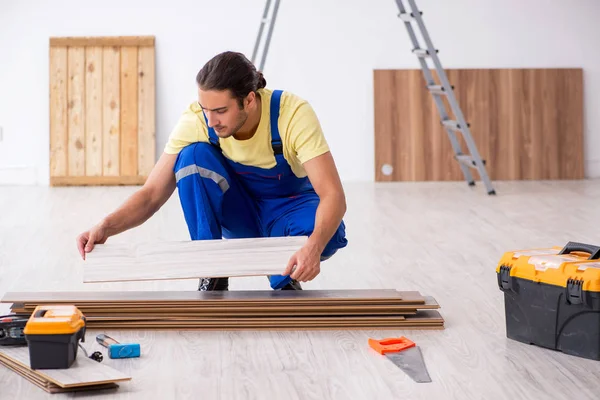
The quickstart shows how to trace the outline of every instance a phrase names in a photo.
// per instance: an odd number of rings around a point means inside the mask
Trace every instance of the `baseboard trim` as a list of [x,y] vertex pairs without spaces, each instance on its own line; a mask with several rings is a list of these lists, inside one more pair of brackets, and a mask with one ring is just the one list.
[[19,165],[12,166],[0,166],[0,186],[21,186],[36,185],[38,184],[37,177],[37,170],[35,166]]

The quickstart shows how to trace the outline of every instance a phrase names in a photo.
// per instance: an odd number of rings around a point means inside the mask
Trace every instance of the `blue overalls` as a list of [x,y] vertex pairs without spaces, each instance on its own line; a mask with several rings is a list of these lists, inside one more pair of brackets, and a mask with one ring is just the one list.
[[[278,128],[279,109],[282,91],[276,90],[272,95],[270,106],[271,143],[276,160],[276,166],[270,169],[265,169],[241,164],[230,160],[221,153],[219,139],[213,128],[208,127],[208,122],[205,118],[208,129],[210,143],[199,142],[186,146],[179,154],[174,168],[180,200],[187,225],[192,240],[196,240],[288,236],[308,236],[313,232],[319,198],[307,177],[301,178],[296,177],[283,155],[283,147]],[[328,259],[339,249],[347,245],[344,222],[342,222],[320,256],[322,260]],[[274,289],[279,289],[291,281],[290,276],[275,275],[269,276],[270,286]]]

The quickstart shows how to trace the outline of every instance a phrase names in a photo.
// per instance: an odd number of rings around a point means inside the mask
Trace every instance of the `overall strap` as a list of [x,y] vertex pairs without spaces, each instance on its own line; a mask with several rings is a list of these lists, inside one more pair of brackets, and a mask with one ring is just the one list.
[[208,126],[208,120],[204,112],[203,113],[203,114],[208,132],[209,138],[210,143],[215,146],[220,150],[221,149],[218,136],[217,137],[216,133],[213,128]]
[[283,92],[282,90],[274,90],[272,94],[270,105],[270,118],[271,140],[271,144],[275,155],[279,155],[283,154],[283,147],[278,127],[278,123],[280,108],[280,104],[281,96]]

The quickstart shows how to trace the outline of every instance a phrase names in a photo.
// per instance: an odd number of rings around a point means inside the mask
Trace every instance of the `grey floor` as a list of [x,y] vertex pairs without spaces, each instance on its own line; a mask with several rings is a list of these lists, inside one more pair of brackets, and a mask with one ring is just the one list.
[[[118,398],[297,399],[600,399],[600,362],[582,359],[508,340],[505,335],[503,296],[496,284],[495,267],[505,250],[565,245],[571,239],[600,245],[598,233],[600,181],[495,183],[499,196],[488,197],[481,186],[472,190],[463,183],[384,184],[346,183],[349,210],[346,219],[350,246],[322,265],[322,272],[315,281],[303,285],[306,289],[387,288],[418,291],[437,298],[447,324],[444,331],[221,332],[174,332],[112,331],[106,332],[124,342],[140,342],[143,355],[141,359],[115,360],[105,359],[105,363],[132,375],[133,380],[111,393],[49,395],[8,370],[0,366],[0,398],[22,399],[71,397]],[[9,291],[88,290],[194,290],[196,281],[95,284],[82,284],[81,262],[75,247],[75,236],[122,202],[135,189],[126,187],[94,188],[0,187],[0,296]],[[433,383],[417,385],[385,359],[369,349],[367,339],[404,335],[421,346]],[[146,224],[109,240],[113,241],[182,240],[189,239],[176,195]],[[267,278],[238,278],[231,281],[231,289],[268,289]],[[90,331],[85,344],[89,351],[102,350],[93,340],[98,331]],[[8,305],[0,304],[0,312],[8,312]]]

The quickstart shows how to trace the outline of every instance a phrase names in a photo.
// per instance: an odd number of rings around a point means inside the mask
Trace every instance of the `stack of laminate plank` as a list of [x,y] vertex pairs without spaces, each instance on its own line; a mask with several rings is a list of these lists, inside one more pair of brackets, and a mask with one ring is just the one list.
[[325,329],[444,329],[444,320],[437,310],[440,306],[433,297],[423,296],[417,291],[408,291],[359,289],[355,290],[249,291],[225,291],[201,292],[197,291],[105,292],[82,292],[8,293],[1,299],[2,303],[12,303],[11,308],[14,313],[31,314],[38,304],[72,304],[79,308],[86,317],[88,329],[168,329],[217,330],[302,330]]
[[[128,381],[132,378],[117,370],[85,357],[78,356],[69,369],[47,369],[35,370],[30,368],[29,357],[29,348],[25,346],[0,346],[0,363],[42,389],[50,393],[58,393],[107,389],[114,389],[118,388],[117,382]],[[10,393],[5,393],[6,398],[10,398]]]

